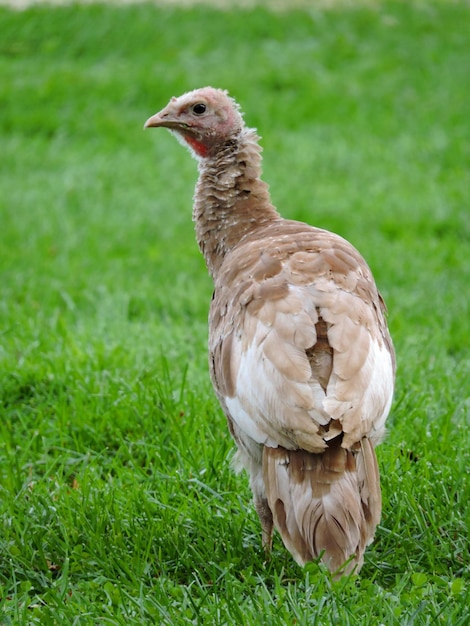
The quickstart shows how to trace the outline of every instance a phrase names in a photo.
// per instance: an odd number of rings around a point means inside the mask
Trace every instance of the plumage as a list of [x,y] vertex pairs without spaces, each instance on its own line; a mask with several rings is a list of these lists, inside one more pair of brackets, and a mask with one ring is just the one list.
[[360,570],[366,546],[372,541],[381,513],[380,477],[374,448],[383,437],[394,388],[395,356],[385,317],[385,307],[370,270],[358,250],[338,235],[306,224],[282,218],[271,203],[267,185],[261,179],[261,152],[256,131],[246,127],[237,104],[223,91],[207,87],[173,98],[167,106],[147,121],[145,127],[165,127],[174,132],[200,162],[193,211],[197,240],[215,287],[209,315],[209,360],[212,382],[238,449],[235,464],[247,470],[261,524],[263,545],[270,549],[274,525],[298,564],[321,557],[326,566],[338,575]]

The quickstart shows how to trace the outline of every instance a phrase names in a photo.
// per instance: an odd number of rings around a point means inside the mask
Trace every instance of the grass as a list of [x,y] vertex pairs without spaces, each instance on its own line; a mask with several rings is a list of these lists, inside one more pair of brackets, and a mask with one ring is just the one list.
[[[0,176],[0,321],[0,624],[191,624],[226,625],[340,624],[467,625],[469,600],[470,330],[469,98],[468,3],[431,1],[426,3],[396,2],[272,12],[267,8],[219,11],[206,7],[103,6],[33,7],[21,13],[0,8],[0,126],[2,153]],[[389,320],[399,359],[396,397],[390,420],[389,437],[379,450],[384,502],[384,516],[359,578],[335,582],[314,563],[300,570],[276,539],[272,559],[266,563],[260,547],[260,532],[244,476],[235,476],[228,466],[233,447],[209,383],[206,362],[206,315],[212,288],[195,243],[189,211],[197,166],[168,134],[142,132],[143,122],[172,96],[204,84],[227,87],[243,105],[248,123],[260,129],[265,150],[265,179],[271,184],[274,201],[284,215],[337,231],[352,241],[368,259],[390,309]]]

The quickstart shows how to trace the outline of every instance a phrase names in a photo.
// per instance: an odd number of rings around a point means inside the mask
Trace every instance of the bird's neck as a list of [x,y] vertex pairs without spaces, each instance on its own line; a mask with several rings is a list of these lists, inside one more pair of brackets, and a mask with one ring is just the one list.
[[261,180],[261,150],[255,130],[243,129],[238,135],[230,139],[214,156],[201,159],[199,167],[199,178],[195,192],[193,214],[198,244],[203,254],[210,274],[215,278],[225,256],[248,233],[280,217],[271,202],[267,184]]

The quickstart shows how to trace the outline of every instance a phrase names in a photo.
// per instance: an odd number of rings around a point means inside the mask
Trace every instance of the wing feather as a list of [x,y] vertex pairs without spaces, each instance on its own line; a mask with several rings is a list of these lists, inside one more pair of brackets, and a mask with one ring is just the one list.
[[[324,231],[307,227],[295,238],[270,233],[275,227],[268,227],[263,247],[258,239],[239,246],[226,260],[219,274],[211,313],[210,336],[211,369],[216,391],[241,431],[246,430],[257,442],[292,449],[300,448],[315,452],[321,451],[333,437],[343,433],[343,447],[350,446],[371,432],[377,441],[382,435],[385,419],[391,404],[394,367],[390,340],[383,315],[384,307],[368,267],[352,246],[340,238]],[[316,337],[319,320],[325,329],[321,338]],[[282,222],[285,229],[292,223]]]

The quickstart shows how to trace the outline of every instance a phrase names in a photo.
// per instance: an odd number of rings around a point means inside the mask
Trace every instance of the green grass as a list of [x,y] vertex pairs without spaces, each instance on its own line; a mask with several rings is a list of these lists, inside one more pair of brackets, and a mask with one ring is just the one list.
[[[205,7],[180,9],[133,6],[35,7],[21,13],[0,8],[0,272],[0,624],[350,625],[467,625],[469,608],[470,326],[469,98],[470,50],[468,43],[469,4],[433,1],[420,3],[402,2],[275,13],[263,8],[221,12]],[[276,538],[272,559],[265,562],[246,478],[232,474],[229,464],[233,446],[210,386],[206,362],[206,316],[212,288],[195,243],[190,214],[196,165],[172,137],[160,131],[142,133],[143,122],[172,96],[206,83],[228,88],[243,105],[248,123],[259,128],[265,150],[265,178],[282,215],[334,230],[351,240],[369,261],[390,309],[389,319],[398,354],[397,391],[386,442],[379,449],[384,505],[383,518],[359,579],[335,582],[315,564],[299,569]]]

